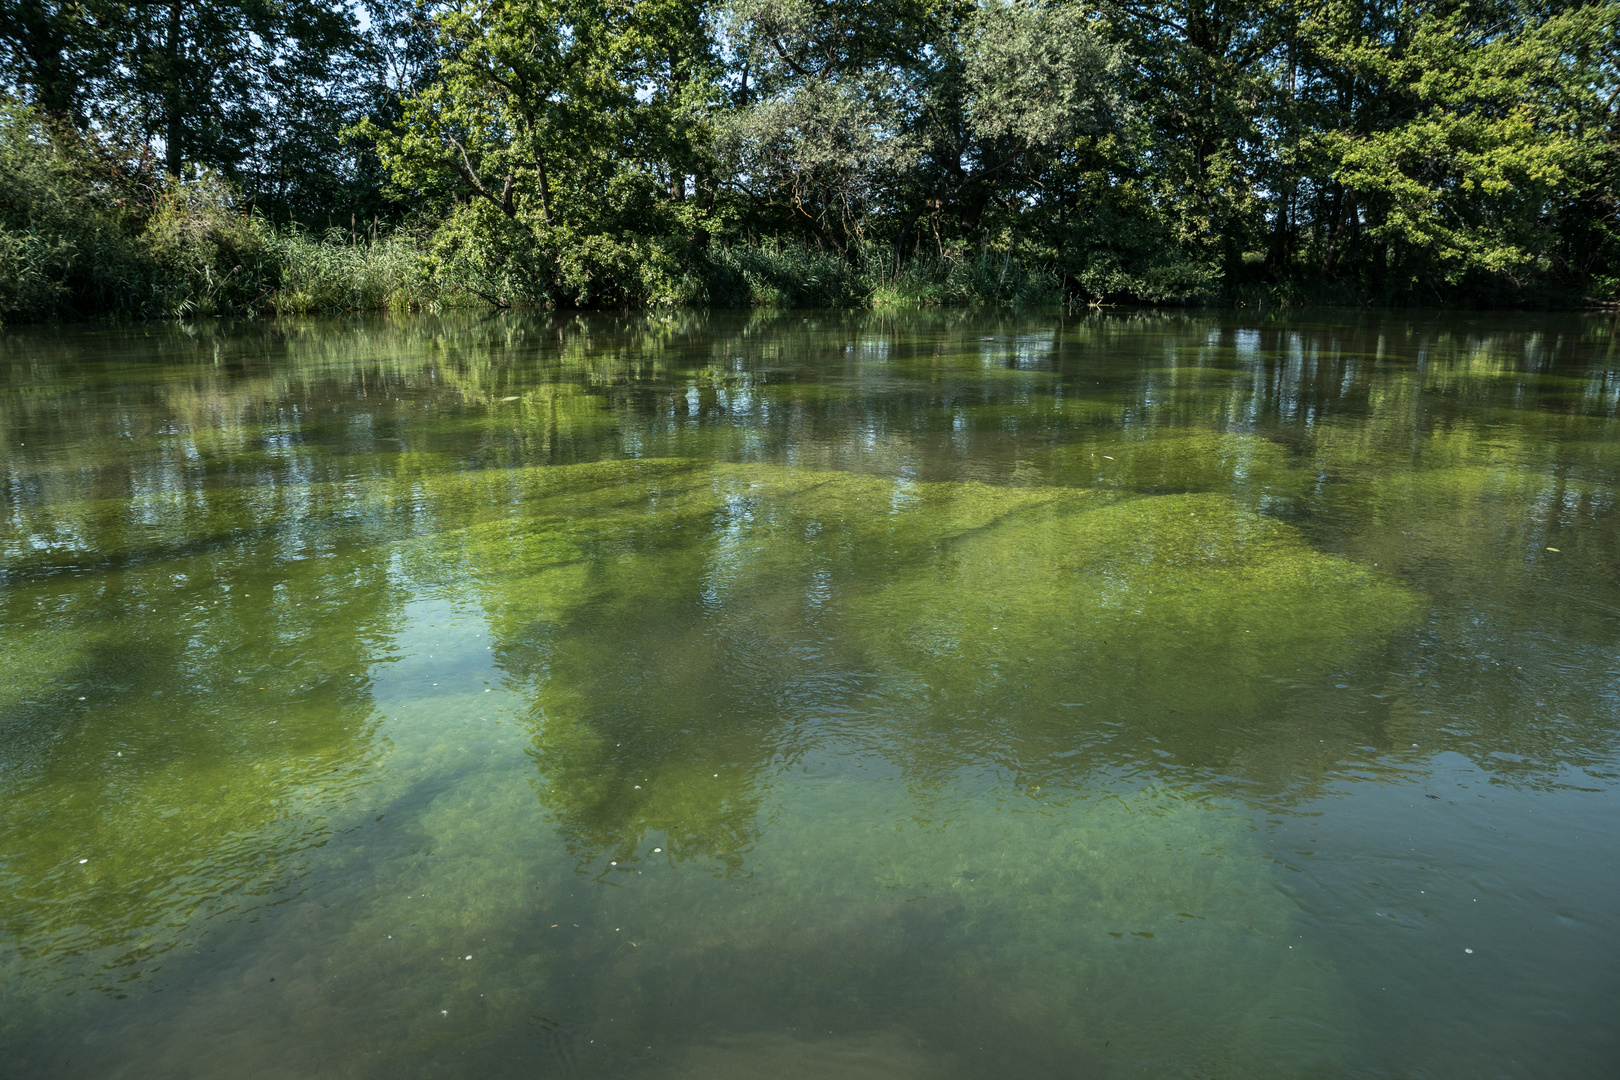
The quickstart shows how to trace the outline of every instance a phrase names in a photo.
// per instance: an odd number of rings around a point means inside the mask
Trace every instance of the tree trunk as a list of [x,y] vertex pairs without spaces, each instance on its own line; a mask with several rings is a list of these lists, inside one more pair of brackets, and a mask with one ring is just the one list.
[[165,58],[167,66],[165,92],[165,167],[170,176],[179,179],[184,162],[183,131],[184,125],[180,51],[181,47],[182,17],[181,0],[169,0],[168,32],[165,47]]
[[548,174],[541,155],[537,150],[533,158],[537,173],[537,183],[538,193],[541,201],[542,217],[544,222],[548,227],[553,225],[552,202]]
[[[672,46],[668,54],[670,77],[669,97],[672,104],[677,101],[687,82],[687,76],[681,65],[678,51]],[[669,201],[677,203],[684,201],[686,194],[686,175],[683,163],[671,160],[668,188]]]

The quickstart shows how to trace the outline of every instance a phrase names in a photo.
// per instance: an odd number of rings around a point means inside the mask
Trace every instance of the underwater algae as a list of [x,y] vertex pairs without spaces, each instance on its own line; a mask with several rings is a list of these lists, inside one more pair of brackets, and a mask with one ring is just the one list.
[[[158,707],[143,686],[126,686],[120,740],[144,759],[120,781],[119,858],[78,884],[41,879],[72,898],[50,950],[168,949],[188,935],[187,916],[249,874],[265,882],[292,866],[264,842],[298,814],[297,783],[330,824],[299,866],[372,858],[378,895],[323,950],[319,970],[362,970],[396,1010],[476,1010],[491,1039],[526,1021],[534,998],[566,994],[576,1012],[613,1014],[620,1037],[658,1040],[686,999],[742,1028],[770,1022],[759,1002],[891,1034],[954,1022],[961,1031],[1039,1032],[1063,1053],[1161,1063],[1166,1074],[1220,1066],[1281,1075],[1332,1058],[1349,1021],[1328,967],[1287,940],[1294,910],[1236,815],[1196,793],[1149,785],[1105,795],[1086,791],[1112,764],[1089,753],[1112,712],[1174,715],[1161,735],[1267,706],[1271,665],[1322,670],[1410,621],[1416,601],[1390,580],[1309,547],[1294,529],[1216,494],[1141,495],[1116,489],[919,482],[841,472],[661,459],[519,469],[416,470],[372,481],[210,491],[208,503],[168,504],[168,531],[118,530],[112,506],[82,506],[122,565],[68,587],[47,576],[12,594],[10,604],[103,603],[107,655],[152,604],[180,605],[163,666],[187,676]],[[370,736],[379,723],[366,692],[407,593],[425,590],[481,613],[501,696],[524,738],[491,737],[486,765],[442,779],[429,799],[410,790],[440,746]],[[637,945],[534,943],[535,898],[563,891],[557,859],[613,888],[592,915],[635,925]],[[477,940],[482,974],[418,985],[414,967],[378,945],[402,925],[423,941]],[[431,860],[378,861],[341,837],[364,803],[408,821]],[[90,822],[64,817],[58,837],[25,835],[27,786],[8,810],[10,847],[58,865],[67,833],[95,838]],[[106,722],[91,720],[43,756],[38,784],[102,750]],[[424,1033],[377,1051],[379,1070],[400,1073],[449,1036]],[[106,676],[109,662],[55,659],[56,694]],[[670,1063],[685,1070],[737,1032],[691,1016],[693,1030],[713,1037]],[[478,697],[385,704],[392,714],[479,710]],[[564,852],[534,841],[535,811],[554,821]],[[323,512],[263,515],[264,501],[290,498]],[[168,864],[170,882],[131,887],[140,867]],[[294,1028],[330,1015],[330,1003],[281,1018]],[[191,718],[180,741],[163,726],[177,706]],[[254,562],[275,563],[276,581],[247,584]],[[249,648],[243,635],[271,628],[273,646]],[[268,687],[284,692],[273,712],[255,709]],[[258,663],[242,684],[235,657],[252,653]],[[135,909],[107,906],[120,894],[146,897]],[[491,980],[526,989],[483,998]]]
[[[1234,991],[1244,935],[1281,933],[1291,910],[1242,836],[1194,796],[1150,790],[1109,804],[1040,805],[1032,829],[1002,801],[1031,798],[982,773],[999,762],[1016,768],[1028,745],[1084,747],[1095,723],[1069,699],[1183,710],[1204,724],[1265,704],[1269,685],[1254,677],[1279,661],[1318,671],[1372,646],[1413,618],[1417,603],[1403,588],[1343,560],[1311,551],[1294,530],[1215,495],[1126,497],[1110,492],[907,482],[853,474],[673,461],[620,462],[459,479],[457,501],[514,508],[508,515],[425,540],[422,557],[486,612],[498,662],[528,706],[537,794],[581,867],[608,880],[650,865],[690,862],[747,879],[746,896],[660,897],[659,903],[709,914],[663,939],[669,970],[636,953],[638,979],[699,980],[698,972],[758,970],[762,979],[792,955],[798,993],[815,995],[813,969],[912,967],[891,891],[907,879],[980,893],[926,933],[962,929],[963,940],[990,941],[987,923],[1042,927],[1034,937],[1000,942],[946,977],[981,981],[998,962],[1009,984],[997,1000],[1018,1000],[1020,979],[1056,1011],[1078,969],[1040,970],[1057,926],[1088,939],[1057,954],[1096,971],[1101,986],[1138,982],[1110,959],[1121,934],[1192,941],[1173,962],[1177,980],[1204,970],[1248,1021],[1211,1019],[1222,1030],[1275,1014],[1273,970]],[[883,759],[907,785],[824,789],[776,778],[777,771],[831,749]],[[1067,768],[1043,761],[1043,781],[1071,791],[1086,784],[1083,754]],[[918,828],[915,805],[956,801],[948,826]],[[1090,846],[1054,851],[1047,833],[1063,827],[1099,835]],[[861,926],[859,959],[835,944]],[[677,879],[676,888],[715,889],[706,877]],[[1332,998],[1327,986],[1277,999]],[[1087,1015],[1108,1031],[1107,1010],[1092,1004]],[[1164,651],[1149,646],[1169,630],[1179,638]],[[890,953],[873,941],[897,933]]]
[[[559,468],[484,480],[521,511],[431,540],[435,566],[460,565],[485,606],[509,676],[533,678],[537,704],[556,723],[581,715],[584,700],[623,702],[596,710],[638,719],[689,706],[711,716],[714,693],[753,703],[774,696],[773,739],[807,708],[856,712],[994,710],[1017,724],[1081,704],[1094,712],[1126,703],[1184,711],[1212,721],[1261,704],[1267,671],[1321,671],[1379,643],[1417,617],[1417,599],[1396,582],[1347,560],[1313,550],[1295,528],[1215,494],[1139,496],[1104,490],[920,482],[780,467],[642,461]],[[682,679],[704,682],[708,695],[680,688]],[[493,506],[494,493],[470,501]]]
[[[388,627],[387,588],[368,565],[336,559],[299,561],[256,585],[243,580],[240,548],[22,584],[5,592],[4,615],[29,629],[9,637],[5,708],[10,748],[0,838],[5,850],[6,928],[22,946],[18,961],[23,971],[70,956],[118,954],[131,961],[159,956],[226,900],[232,890],[263,894],[284,882],[290,854],[311,846],[310,813],[350,786],[365,764],[364,742],[375,719],[364,673],[372,648]],[[169,613],[161,623],[144,617],[156,609]]]
[[1252,511],[1303,497],[1318,479],[1313,467],[1288,448],[1265,438],[1203,428],[1143,427],[1121,430],[1107,429],[1077,432],[1071,440],[1037,459],[1039,468],[1030,470],[1032,481],[1143,494],[1220,493]]

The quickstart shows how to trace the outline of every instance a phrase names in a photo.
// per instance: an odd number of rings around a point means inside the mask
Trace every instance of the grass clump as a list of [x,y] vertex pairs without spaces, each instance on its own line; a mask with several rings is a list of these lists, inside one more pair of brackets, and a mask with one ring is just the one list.
[[736,246],[722,249],[707,255],[707,299],[716,305],[733,307],[852,307],[867,304],[871,291],[867,276],[855,262],[832,253],[798,244],[777,244],[769,246]]
[[277,315],[384,310],[427,310],[456,295],[436,280],[416,238],[404,230],[356,237],[335,229],[318,238],[295,226],[276,231],[269,241],[280,272],[279,284],[269,301]]
[[983,253],[972,257],[948,257],[907,262],[893,273],[879,273],[868,297],[872,307],[939,306],[1039,306],[1060,304],[1064,298],[1062,278],[1047,268],[1014,258],[1010,253]]

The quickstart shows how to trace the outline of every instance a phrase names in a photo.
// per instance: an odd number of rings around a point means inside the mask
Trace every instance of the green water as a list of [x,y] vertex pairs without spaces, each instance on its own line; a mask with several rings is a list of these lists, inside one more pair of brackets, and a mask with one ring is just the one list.
[[1609,1077],[1620,1057],[1620,333],[1613,317],[1382,317],[1309,321],[944,314],[435,319],[9,332],[0,339],[0,1072],[17,1077]]

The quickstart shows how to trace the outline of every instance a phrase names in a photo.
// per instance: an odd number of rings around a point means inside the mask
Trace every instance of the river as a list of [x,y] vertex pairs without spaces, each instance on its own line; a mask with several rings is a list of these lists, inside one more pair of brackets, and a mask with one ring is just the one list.
[[1388,313],[1300,315],[919,313],[523,314],[8,330],[0,338],[0,1057],[15,1077],[889,1077],[1612,1077],[1620,1049],[1620,321],[1613,316]]

